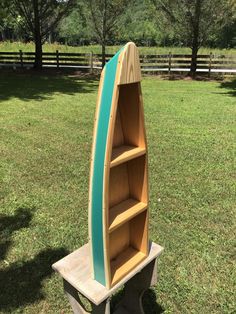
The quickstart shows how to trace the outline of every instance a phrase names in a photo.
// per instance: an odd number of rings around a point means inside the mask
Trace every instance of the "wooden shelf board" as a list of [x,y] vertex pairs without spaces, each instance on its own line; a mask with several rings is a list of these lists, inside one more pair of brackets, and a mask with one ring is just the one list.
[[140,213],[147,209],[147,204],[142,202],[140,202],[134,199],[131,198],[126,200],[111,208],[110,207],[109,214],[109,232],[111,232],[121,225],[134,217]]
[[142,261],[146,258],[145,254],[131,247],[128,247],[128,248],[121,253],[120,253],[116,259],[111,261],[111,286],[113,286],[118,282],[125,276]]
[[146,149],[142,147],[138,147],[132,146],[123,145],[115,148],[113,148],[112,154],[110,167],[113,167],[137,157],[144,155],[146,153]]

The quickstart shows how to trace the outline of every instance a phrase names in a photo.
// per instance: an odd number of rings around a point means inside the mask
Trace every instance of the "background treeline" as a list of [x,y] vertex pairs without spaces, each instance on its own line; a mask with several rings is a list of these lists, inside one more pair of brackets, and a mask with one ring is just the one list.
[[140,46],[167,46],[189,47],[191,51],[191,62],[190,73],[194,77],[197,67],[197,58],[199,49],[204,46],[224,48],[233,48],[236,43],[236,0],[115,0],[0,0],[0,28],[2,40],[11,39],[26,42],[33,39],[35,46],[35,54],[34,69],[42,69],[42,45],[46,42],[58,42],[73,45],[84,45],[97,43],[101,46],[102,60],[102,67],[106,64],[106,45],[119,45],[131,40]]
[[[140,46],[187,46],[185,38],[175,31],[175,27],[171,24],[163,29],[164,19],[162,12],[157,12],[154,7],[152,2],[147,0],[136,0],[129,3],[123,13],[119,18],[117,29],[107,41],[107,45],[120,45],[130,40],[134,41]],[[77,0],[69,15],[63,18],[60,22],[47,36],[46,41],[51,42],[57,42],[74,46],[79,45],[85,45],[98,43],[97,37],[94,31],[94,25],[87,19],[88,12],[87,1]],[[22,25],[22,16],[16,17],[2,8],[0,9],[0,40],[7,40],[28,42],[33,39],[32,35],[26,32]],[[236,45],[236,19],[234,14],[231,19],[227,19],[226,23],[213,34],[206,39],[205,46],[223,48],[234,48]],[[8,3],[12,2],[9,0]]]
[[[187,46],[186,39],[181,34],[176,32],[175,25],[172,24],[166,25],[165,18],[160,9],[160,13],[156,11],[150,0],[136,0],[129,4],[119,20],[118,26],[112,37],[108,39],[108,45],[120,45],[130,40],[132,40],[140,46],[179,46],[177,47]],[[84,14],[80,14],[86,9],[83,6],[83,1],[80,1],[80,5],[74,9],[72,13],[61,22],[56,33],[54,35],[54,40],[58,41],[65,44],[74,45],[85,45],[93,43],[98,43],[97,38],[93,31],[93,24],[89,23]],[[206,40],[205,45],[212,48],[234,48],[236,45],[236,16],[232,14],[232,19],[227,19],[227,22]]]

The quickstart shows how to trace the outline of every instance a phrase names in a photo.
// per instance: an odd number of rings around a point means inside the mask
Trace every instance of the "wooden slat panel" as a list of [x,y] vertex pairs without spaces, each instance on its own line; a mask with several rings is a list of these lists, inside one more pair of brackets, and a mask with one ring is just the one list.
[[87,56],[90,54],[82,53],[65,53],[59,52],[59,55],[62,56],[83,56],[87,55]]
[[[209,65],[200,65],[196,67],[198,68],[196,69],[209,69]],[[211,67],[212,69],[212,66]]]
[[[57,64],[57,55],[59,58],[59,64],[63,66],[74,66],[87,67],[89,64],[89,59],[90,53],[69,53],[59,51],[58,54],[55,52],[43,52],[43,65],[50,65]],[[154,54],[146,55],[142,54],[140,57],[141,65],[143,70],[160,70],[160,72],[163,68],[167,69],[169,66],[169,54]],[[220,55],[212,54],[211,68],[216,70],[218,69],[235,70],[236,66],[236,56],[232,55]],[[186,68],[185,66],[190,67],[191,55],[189,54],[171,54],[171,69],[176,70],[176,67]],[[0,63],[8,65],[18,64],[20,60],[20,52],[8,52],[0,52]],[[204,54],[199,54],[197,60],[197,69],[208,69],[210,61],[210,55]],[[35,56],[35,52],[22,52],[23,65],[27,65],[27,61],[34,61]],[[93,60],[94,66],[101,66],[102,56],[101,54],[93,54]],[[114,54],[106,54],[106,61],[107,63]]]
[[221,66],[212,66],[212,69],[217,69],[221,70],[221,71],[225,69],[226,70],[236,70],[236,66],[232,67],[225,66],[219,67]]
[[[66,63],[65,62],[63,63],[59,62],[59,65],[62,66],[88,66],[88,62],[87,64],[81,63],[74,63],[70,62]],[[47,65],[56,64],[55,62],[50,62],[52,63],[48,62],[44,62],[43,64]]]
[[15,55],[17,56],[0,56],[0,60],[19,60],[20,56],[18,55],[19,56]]
[[[98,59],[95,59],[96,61],[102,63],[102,59],[98,58],[100,59],[96,58]],[[106,58],[105,60],[106,64],[110,59]]]
[[143,58],[168,58],[169,56],[169,54],[155,54],[157,55],[153,54],[149,54],[145,55],[140,55],[141,60]]
[[58,54],[55,52],[43,52],[43,56],[55,56]]
[[[93,54],[93,56],[98,58],[102,58],[102,54]],[[111,58],[115,55],[113,54],[106,54],[106,57]]]
[[25,61],[31,60],[35,60],[35,57],[29,57],[23,56],[23,61],[25,64]]
[[191,60],[177,60],[175,59],[171,61],[171,66],[175,64],[190,64],[191,62]]
[[[65,58],[63,57],[59,57],[59,61],[67,61],[74,62],[81,61],[88,62],[88,58],[83,58],[69,57]],[[50,60],[57,60],[57,58],[53,57],[54,58],[46,57],[45,58],[45,59]]]
[[166,65],[161,65],[163,66],[157,65],[159,66],[153,65],[149,65],[147,66],[146,64],[145,66],[141,66],[142,69],[154,69],[152,68],[159,69],[168,68],[168,66]]
[[191,58],[191,55],[189,54],[171,54],[171,57],[174,58]]
[[224,61],[218,60],[212,60],[212,64],[227,65],[231,64],[235,65],[236,63],[236,58],[235,61],[231,60],[222,60]]
[[198,60],[197,58],[197,64],[201,64],[205,65],[203,64],[209,65],[210,61],[210,59],[208,60]]
[[[23,55],[31,55],[29,56],[35,55],[35,52],[23,52]],[[43,52],[43,54],[44,54],[44,53]]]
[[56,62],[57,60],[57,58],[55,57],[44,57],[43,55],[42,60],[46,60],[50,61],[51,60]]
[[182,69],[187,69],[191,66],[187,65],[181,65],[177,66],[179,65],[173,65],[175,66],[171,66],[171,70],[176,70],[177,68],[177,70],[181,68]]
[[168,59],[164,60],[166,59],[146,59],[142,61],[141,59],[141,61],[142,64],[150,64],[148,63],[152,64],[156,64],[160,63],[164,64],[162,63],[168,64],[169,60]]
[[3,64],[15,65],[20,64],[20,63],[19,59],[18,61],[1,61],[0,63]]
[[0,52],[0,55],[19,55],[19,52]]

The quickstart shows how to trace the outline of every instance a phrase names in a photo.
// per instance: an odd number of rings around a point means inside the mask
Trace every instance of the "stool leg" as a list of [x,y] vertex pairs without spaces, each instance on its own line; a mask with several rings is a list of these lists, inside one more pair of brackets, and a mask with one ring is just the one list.
[[92,312],[89,312],[85,310],[82,302],[80,298],[77,290],[65,280],[63,280],[64,288],[66,294],[68,298],[74,314],[87,314],[91,313],[92,314],[110,314],[110,298],[108,298],[100,304],[97,306],[87,299],[87,300],[90,304],[92,308]]
[[92,307],[92,314],[110,314],[110,298],[107,298],[106,300],[101,303],[101,304],[97,306],[93,304]]
[[64,288],[64,290],[69,300],[69,302],[72,308],[74,314],[90,314],[84,308],[81,300],[76,289],[65,280],[63,280]]
[[125,292],[124,296],[119,305],[115,313],[127,313],[144,314],[142,303],[142,297],[144,292],[151,286],[156,284],[157,280],[157,261],[156,259],[145,267],[141,272],[137,274],[125,284]]

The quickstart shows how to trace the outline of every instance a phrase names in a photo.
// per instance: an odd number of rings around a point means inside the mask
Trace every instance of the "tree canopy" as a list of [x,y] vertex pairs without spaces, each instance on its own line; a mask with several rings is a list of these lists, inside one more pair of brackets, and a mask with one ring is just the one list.
[[46,39],[51,30],[55,29],[59,23],[62,18],[68,14],[75,4],[75,0],[11,0],[9,1],[3,0],[5,10],[18,22],[18,24],[25,33],[28,38],[32,37],[35,43],[35,50],[36,54],[35,61],[35,68],[40,69],[42,66],[42,44]]

